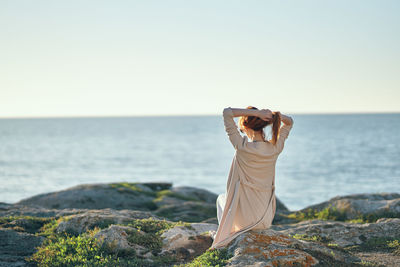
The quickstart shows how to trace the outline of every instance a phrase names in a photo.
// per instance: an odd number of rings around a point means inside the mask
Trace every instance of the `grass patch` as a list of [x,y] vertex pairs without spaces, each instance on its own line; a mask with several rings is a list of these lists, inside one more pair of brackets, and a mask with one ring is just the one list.
[[40,236],[42,236],[50,240],[50,239],[53,240],[57,238],[57,236],[56,229],[60,222],[66,219],[63,217],[61,217],[57,219],[53,219],[49,222],[43,225],[38,231],[35,235]]
[[55,236],[55,239],[46,239],[42,245],[38,249],[36,253],[25,259],[29,262],[35,263],[38,267],[59,267],[88,266],[153,266],[153,264],[138,258],[134,256],[126,258],[121,258],[114,254],[110,254],[99,245],[93,235],[94,235],[96,231],[91,231],[77,236],[59,235]]
[[144,232],[139,234],[139,231],[134,230],[128,234],[127,240],[145,247],[150,250],[156,255],[152,257],[153,263],[143,259],[131,252],[129,253],[122,251],[118,253],[113,252],[110,247],[100,245],[94,236],[101,229],[97,227],[77,236],[63,232],[57,234],[56,229],[58,225],[65,218],[53,219],[43,225],[36,234],[42,236],[46,237],[42,245],[37,248],[37,252],[26,258],[27,261],[35,264],[40,267],[61,266],[153,266],[169,265],[177,260],[171,256],[157,256],[162,246],[161,234],[165,231],[179,225],[191,228],[190,224],[183,222],[169,222],[165,220],[159,221],[152,218],[134,220],[130,223],[123,225],[134,227]]
[[201,255],[197,257],[191,262],[185,265],[181,265],[179,266],[192,267],[213,266],[217,267],[224,266],[228,263],[228,261],[232,256],[233,258],[233,254],[229,252],[227,248],[224,248],[220,249],[208,250]]

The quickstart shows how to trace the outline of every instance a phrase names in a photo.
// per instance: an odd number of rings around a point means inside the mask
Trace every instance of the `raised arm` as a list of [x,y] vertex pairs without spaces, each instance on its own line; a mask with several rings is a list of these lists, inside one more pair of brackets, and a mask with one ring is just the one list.
[[281,113],[281,121],[283,122],[283,126],[281,126],[278,139],[276,145],[277,148],[279,153],[283,151],[285,140],[288,138],[290,130],[292,129],[294,123],[293,119],[289,116],[285,115]]
[[239,116],[243,116],[239,114],[243,114],[245,113],[250,114],[254,114],[255,109],[253,112],[248,113],[246,112],[251,110],[247,109],[243,109],[227,107],[223,111],[223,115],[225,130],[228,136],[230,141],[235,149],[238,150],[242,148],[244,144],[244,139],[239,132],[238,127],[235,122],[233,118]]
[[260,110],[250,109],[234,108],[230,108],[232,111],[234,117],[245,116],[257,116],[258,118]]
[[281,113],[281,121],[286,125],[292,125],[293,123],[293,119],[290,117]]

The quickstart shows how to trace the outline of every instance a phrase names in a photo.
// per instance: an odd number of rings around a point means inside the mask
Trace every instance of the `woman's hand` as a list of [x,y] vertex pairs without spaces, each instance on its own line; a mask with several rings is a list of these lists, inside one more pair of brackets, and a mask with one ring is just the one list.
[[272,120],[273,112],[272,114],[271,110],[267,109],[261,109],[260,111],[259,109],[258,115],[259,113],[258,117],[259,117],[263,120],[267,121],[271,121]]

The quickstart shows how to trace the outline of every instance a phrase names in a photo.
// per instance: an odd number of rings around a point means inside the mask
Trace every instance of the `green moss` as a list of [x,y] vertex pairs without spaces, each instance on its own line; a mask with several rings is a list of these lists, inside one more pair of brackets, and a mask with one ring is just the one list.
[[167,189],[166,190],[162,190],[157,192],[156,195],[157,196],[156,199],[154,199],[155,202],[162,201],[163,198],[167,196],[170,197],[187,201],[200,201],[197,199],[192,197],[188,197],[171,191],[172,190]]
[[138,231],[134,232],[128,233],[128,238],[127,238],[129,242],[137,244],[142,246],[157,253],[161,251],[162,245],[162,239],[159,234],[149,233],[143,233],[143,234]]
[[340,246],[338,244],[334,243],[328,243],[327,246],[333,248],[337,248]]
[[201,255],[195,258],[192,262],[185,265],[183,266],[188,267],[192,267],[213,266],[225,266],[228,262],[228,261],[233,255],[232,253],[228,252],[227,248],[221,248],[223,249],[218,249],[208,250]]
[[123,224],[123,225],[132,227],[137,229],[140,231],[129,233],[128,240],[133,243],[140,245],[149,249],[157,253],[161,250],[162,244],[162,240],[161,235],[166,231],[176,226],[183,226],[190,229],[194,228],[188,223],[180,221],[178,222],[172,222],[165,220],[157,220],[151,217],[146,219],[136,219],[131,222]]
[[366,252],[373,251],[385,251],[390,252],[396,255],[400,255],[400,237],[398,236],[396,237],[387,237],[371,238],[367,240],[365,240],[362,244],[358,245],[351,246],[344,248],[345,250],[350,251],[362,251]]
[[307,209],[303,212],[295,212],[288,215],[287,216],[288,218],[295,219],[299,221],[314,219],[327,220],[344,221],[347,219],[346,212],[343,210],[339,210],[335,207],[332,207],[330,204],[329,206],[320,211],[311,208]]
[[359,214],[357,218],[355,220],[351,220],[360,223],[369,223],[376,222],[378,219],[383,218],[400,218],[400,214],[398,213],[391,212],[387,211],[383,211],[375,214]]
[[320,242],[327,243],[331,241],[331,239],[330,238],[324,237],[317,235],[298,234],[293,234],[295,235],[288,235],[291,236],[293,238],[308,241]]
[[138,229],[147,233],[151,233],[155,234],[160,233],[164,230],[168,230],[176,225],[172,222],[166,221],[165,219],[163,220],[157,220],[152,217],[151,218],[143,219],[136,219],[129,223],[125,224],[124,225],[133,227]]
[[131,183],[125,182],[121,182],[119,183],[114,183],[108,184],[113,188],[115,188],[121,191],[122,192],[126,192],[126,191],[130,193],[143,194],[154,197],[156,197],[156,193],[154,192],[142,190],[141,188],[136,185],[139,183]]
[[175,222],[171,222],[164,219],[162,220],[157,220],[152,217],[145,219],[136,219],[131,222],[122,225],[130,226],[138,229],[147,233],[160,234],[160,235],[164,232],[176,226],[184,226],[189,229],[194,229],[191,225],[191,223],[181,221]]
[[393,253],[400,256],[400,240],[398,239],[394,239],[396,240],[388,241],[387,242],[387,246],[392,249],[393,249]]
[[310,209],[312,208],[307,209],[303,212],[294,212],[287,215],[283,215],[281,216],[300,221],[314,219],[326,220],[343,221],[353,223],[368,223],[375,222],[381,218],[400,218],[400,214],[387,211],[371,214],[360,214],[354,219],[348,219],[347,215],[345,210],[339,210],[335,207],[330,204],[329,206],[320,211],[316,209]]
[[375,263],[368,261],[361,260],[360,265],[363,266],[380,266]]
[[371,250],[380,249],[384,249],[388,248],[388,242],[396,240],[394,238],[388,237],[381,237],[379,238],[371,238],[362,243],[360,246],[365,249]]
[[136,183],[121,182],[119,183],[110,183],[109,185],[113,188],[128,188],[134,191],[142,191],[138,186],[137,188]]
[[44,225],[50,222],[53,218],[54,217],[45,217],[25,216],[7,216],[3,217],[0,217],[0,227],[12,229],[20,232],[35,233]]
[[47,237],[56,234],[56,229],[58,225],[64,218],[60,217],[62,218],[57,219],[53,219],[49,222],[41,227],[35,235]]
[[346,222],[351,223],[358,223],[359,224],[366,223],[368,222],[364,221],[362,218],[358,218],[356,219],[346,220]]

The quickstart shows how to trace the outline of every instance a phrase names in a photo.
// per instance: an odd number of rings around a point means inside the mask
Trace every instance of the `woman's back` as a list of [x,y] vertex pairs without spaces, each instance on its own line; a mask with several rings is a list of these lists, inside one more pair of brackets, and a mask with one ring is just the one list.
[[217,200],[217,211],[219,226],[212,245],[212,248],[225,246],[227,244],[238,235],[251,229],[264,229],[269,227],[272,223],[276,208],[275,189],[275,167],[277,159],[284,147],[284,143],[288,136],[293,124],[282,126],[276,144],[265,142],[249,142],[247,136],[242,137],[239,132],[235,122],[232,110],[228,108],[223,111],[224,124],[225,129],[232,144],[235,149],[235,154],[233,158],[228,178],[226,190],[226,194],[220,194]]

